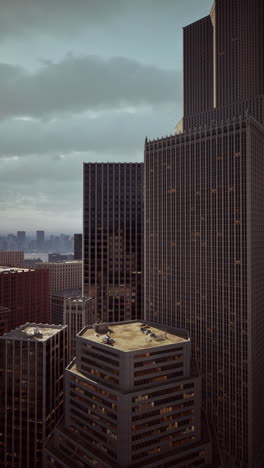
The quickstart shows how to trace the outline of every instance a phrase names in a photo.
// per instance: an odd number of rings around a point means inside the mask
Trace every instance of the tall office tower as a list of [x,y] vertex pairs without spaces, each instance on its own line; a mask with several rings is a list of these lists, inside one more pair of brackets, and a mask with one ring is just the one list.
[[211,17],[207,16],[183,29],[184,45],[184,115],[195,114],[213,108],[214,103],[213,98],[213,79],[214,75],[213,62],[213,27]]
[[110,322],[137,318],[141,318],[143,307],[143,163],[84,163],[83,239],[83,295],[95,297],[95,309],[98,314],[98,319]]
[[94,306],[94,300],[90,297],[75,296],[71,297],[64,297],[63,325],[68,325],[68,347],[69,363],[76,355],[76,336],[85,326],[94,324],[94,313],[95,315]]
[[1,383],[0,416],[0,467],[35,468],[43,466],[43,448],[46,440],[61,416],[63,409],[63,375],[64,369],[67,364],[67,327],[50,325],[34,324],[28,323],[5,335],[0,337],[0,377]]
[[17,243],[19,247],[20,248],[24,248],[25,246],[26,236],[26,232],[24,231],[17,231]]
[[77,260],[82,260],[82,234],[74,234],[74,259]]
[[[206,33],[208,38],[212,35],[213,51],[213,89],[211,75],[212,60],[207,50],[212,46],[205,43],[203,26],[208,25],[208,18],[201,23],[188,26],[184,32],[184,97],[185,109],[183,134],[153,141],[145,141],[145,202],[146,222],[145,227],[146,259],[145,307],[147,319],[174,326],[188,328],[193,347],[203,379],[204,406],[215,431],[225,466],[260,467],[263,460],[264,402],[264,363],[263,354],[264,310],[264,293],[262,282],[264,271],[264,153],[263,24],[264,1],[258,0],[216,0],[211,13],[213,32],[209,25]],[[197,45],[204,48],[204,61],[196,66]],[[215,108],[207,109],[208,91],[212,99],[212,88]],[[201,81],[208,72],[208,89],[201,87]],[[204,104],[196,88],[200,86],[204,93]]]
[[33,322],[48,323],[49,315],[49,274],[47,270],[39,270],[23,268],[7,267],[0,266],[0,305],[10,309],[10,318],[7,332],[27,322]]
[[9,331],[9,330],[10,310],[6,307],[4,307],[0,306],[0,336]]
[[24,263],[24,251],[0,251],[0,265],[11,266],[18,266],[22,267]]
[[36,246],[38,250],[42,250],[44,248],[45,242],[45,231],[38,230],[37,232],[36,230]]
[[48,262],[36,263],[35,266],[36,269],[49,270],[49,280],[50,294],[59,291],[63,291],[69,289],[76,289],[82,287],[82,261],[70,260],[71,261],[53,262]]
[[191,344],[186,330],[156,328],[137,321],[110,323],[109,327],[102,324],[84,328],[77,336],[77,358],[67,367],[65,377],[65,414],[64,423],[59,423],[46,446],[45,467],[86,466],[95,466],[99,468],[126,467],[162,468],[207,465],[211,463],[211,444],[205,425],[201,431],[201,384],[195,363],[191,361]]
[[81,287],[76,289],[71,289],[60,291],[54,292],[50,294],[50,323],[55,324],[63,324],[64,304],[64,303],[67,298],[74,297],[81,297],[82,295],[82,291]]
[[264,35],[263,31],[264,13],[264,2],[260,0],[215,0],[210,16],[204,18],[184,28],[184,126],[186,130],[191,128],[208,125],[213,121],[219,121],[243,115],[246,111],[264,125],[264,58],[263,49]]

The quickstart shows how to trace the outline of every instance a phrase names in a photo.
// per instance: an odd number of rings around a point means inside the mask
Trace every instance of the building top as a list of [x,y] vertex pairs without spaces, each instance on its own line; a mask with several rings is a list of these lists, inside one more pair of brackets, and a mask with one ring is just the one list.
[[17,273],[32,271],[34,270],[26,268],[21,267],[5,266],[0,266],[0,273],[8,273],[6,272],[13,273]]
[[118,349],[122,351],[133,351],[181,343],[189,341],[189,337],[187,331],[180,329],[165,329],[156,324],[154,325],[149,325],[143,322],[137,321],[132,321],[126,322],[111,323],[108,328],[108,324],[96,324],[92,327],[86,327],[77,335],[83,338]]
[[51,293],[51,296],[54,296],[64,298],[69,298],[78,297],[82,296],[82,292],[81,288],[76,288],[72,289],[69,289],[56,291]]
[[47,340],[67,326],[59,325],[38,324],[32,323],[27,323],[2,336],[1,335],[0,339],[21,340],[26,341],[30,340],[31,341],[38,341],[42,342]]
[[41,265],[42,266],[54,266],[58,265],[73,264],[82,264],[82,260],[61,260],[63,261],[47,262],[36,263],[37,266]]

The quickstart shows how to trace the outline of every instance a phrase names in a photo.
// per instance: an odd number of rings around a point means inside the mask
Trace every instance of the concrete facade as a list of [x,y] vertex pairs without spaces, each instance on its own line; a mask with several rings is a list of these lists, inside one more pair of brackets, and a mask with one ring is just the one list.
[[94,322],[95,316],[94,306],[94,302],[92,298],[84,297],[80,296],[78,297],[64,297],[63,314],[63,324],[68,326],[68,338],[69,362],[76,356],[76,336],[85,326],[90,325]]
[[24,265],[24,251],[0,251],[0,265],[10,266],[21,267]]
[[[71,467],[78,459],[78,466],[115,467],[178,467],[195,464],[203,466],[209,465],[211,461],[211,446],[206,427],[201,431],[201,383],[195,363],[191,361],[191,342],[185,330],[165,329],[135,321],[109,324],[105,329],[86,327],[77,336],[77,351],[76,360],[71,363],[66,370],[65,409],[64,421],[59,424],[47,444],[45,454],[45,467]],[[107,336],[114,340],[112,346],[104,343]]]
[[72,260],[70,261],[54,262],[50,262],[36,263],[35,268],[40,269],[49,269],[49,276],[50,294],[55,292],[64,290],[82,288],[82,261]]

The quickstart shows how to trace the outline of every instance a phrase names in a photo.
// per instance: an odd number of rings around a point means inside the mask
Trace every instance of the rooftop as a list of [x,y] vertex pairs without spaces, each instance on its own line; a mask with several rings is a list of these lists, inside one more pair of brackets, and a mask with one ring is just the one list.
[[32,271],[32,269],[25,268],[21,267],[5,266],[0,266],[0,273],[5,273],[9,272],[12,273],[21,272],[25,272]]
[[[78,335],[89,340],[124,351],[133,351],[143,349],[153,348],[161,346],[176,344],[183,342],[189,341],[188,333],[184,330],[174,329],[166,329],[158,326],[157,324],[153,325],[149,325],[142,322],[137,321],[133,322],[122,322],[109,324],[109,329],[107,324],[98,325],[94,325],[94,327],[85,327]],[[112,344],[106,342],[110,339],[113,340]],[[101,330],[97,327],[102,327]]]
[[52,336],[59,332],[62,329],[66,326],[57,325],[39,324],[31,323],[27,323],[23,325],[0,337],[0,339],[5,339],[5,338],[17,340],[23,340],[40,341],[42,342],[48,340]]

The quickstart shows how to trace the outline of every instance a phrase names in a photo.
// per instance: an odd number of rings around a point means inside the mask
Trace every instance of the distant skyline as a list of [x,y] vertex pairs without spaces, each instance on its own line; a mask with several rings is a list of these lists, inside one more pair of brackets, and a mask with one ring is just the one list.
[[0,97],[1,101],[0,118],[0,205],[1,231],[7,233],[19,230],[34,231],[36,226],[45,226],[47,231],[66,232],[82,232],[82,162],[109,161],[131,162],[143,161],[144,137],[150,138],[173,133],[176,124],[182,115],[182,27],[208,14],[213,1],[205,0],[140,0],[78,0],[74,2],[57,0],[48,0],[34,4],[29,0],[4,0],[1,4],[0,33]]

